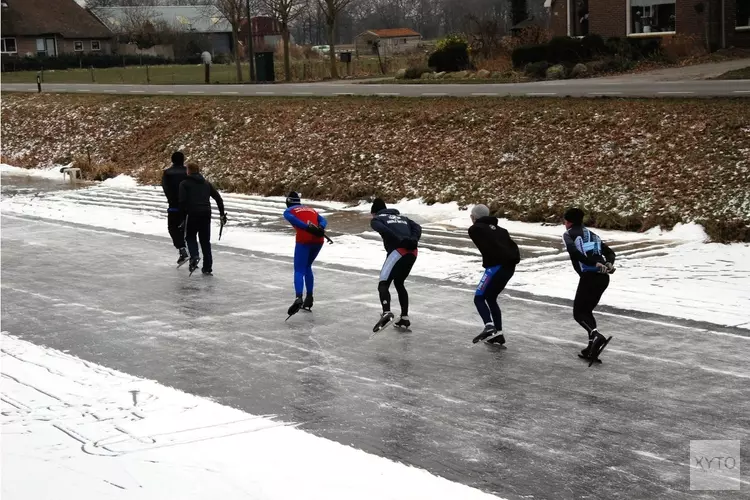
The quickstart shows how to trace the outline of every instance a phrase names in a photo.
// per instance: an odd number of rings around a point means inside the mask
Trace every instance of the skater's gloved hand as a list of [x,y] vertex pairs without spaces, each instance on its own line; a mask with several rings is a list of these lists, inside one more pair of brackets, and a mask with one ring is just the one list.
[[323,237],[325,233],[323,229],[316,225],[308,222],[308,226],[307,231],[314,235],[315,236],[319,237]]
[[178,225],[178,229],[180,230],[184,230],[185,226],[185,219],[183,219],[181,223]]
[[221,215],[220,220],[220,221],[222,225],[226,225],[228,220],[227,217],[226,213],[225,213]]
[[602,274],[606,274],[608,273],[608,269],[606,265],[602,263],[596,263],[597,271],[597,272]]
[[610,274],[614,273],[616,269],[614,266],[614,264],[610,262],[606,262],[605,265],[607,269],[607,272]]
[[399,246],[407,250],[413,250],[417,249],[417,241],[408,238],[401,241]]

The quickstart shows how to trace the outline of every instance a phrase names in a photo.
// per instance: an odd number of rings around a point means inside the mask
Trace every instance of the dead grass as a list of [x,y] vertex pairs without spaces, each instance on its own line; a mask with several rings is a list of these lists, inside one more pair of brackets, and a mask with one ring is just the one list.
[[590,212],[595,226],[637,230],[689,221],[702,221],[712,237],[720,241],[746,239],[750,215],[750,117],[745,100],[579,100],[452,98],[402,99],[360,98],[241,99],[231,98],[146,97],[6,94],[2,100],[3,158],[9,163],[22,166],[48,165],[56,158],[71,157],[87,163],[91,154],[90,178],[116,172],[127,172],[148,183],[157,183],[172,151],[183,148],[188,158],[203,164],[210,178],[225,190],[279,196],[293,187],[313,197],[351,201],[377,194],[392,199],[421,197],[428,201],[484,202],[518,220],[555,220],[567,205],[582,205]]

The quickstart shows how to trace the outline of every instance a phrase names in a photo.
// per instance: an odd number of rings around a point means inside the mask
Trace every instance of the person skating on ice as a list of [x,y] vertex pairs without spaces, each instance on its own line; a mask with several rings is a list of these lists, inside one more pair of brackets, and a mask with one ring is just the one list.
[[187,170],[184,164],[184,154],[178,151],[173,153],[171,157],[172,165],[163,171],[161,184],[165,195],[168,201],[168,231],[174,246],[179,252],[177,264],[179,268],[190,259],[185,245],[184,233],[183,228],[180,227],[184,219],[184,215],[180,213],[179,202],[179,189],[181,182],[187,178]]
[[179,185],[179,207],[184,219],[184,225],[185,237],[190,255],[189,269],[191,274],[197,269],[200,258],[198,247],[198,238],[200,241],[200,245],[203,256],[202,274],[207,275],[212,275],[212,266],[213,262],[210,239],[211,219],[211,209],[210,198],[214,199],[218,207],[223,224],[226,223],[226,215],[222,197],[214,187],[200,173],[200,167],[194,163],[188,163],[187,168],[188,177]]
[[[302,308],[310,311],[313,304],[314,276],[312,266],[323,245],[327,220],[312,207],[301,204],[300,196],[297,192],[291,191],[286,199],[287,208],[284,213],[284,218],[295,228],[294,275],[295,300],[288,310],[289,317],[295,314]],[[303,301],[303,292],[306,288],[307,295]]]
[[383,311],[381,317],[374,327],[372,332],[377,332],[393,321],[394,316],[390,308],[391,297],[389,290],[391,283],[394,283],[398,296],[401,313],[399,321],[394,325],[407,330],[411,324],[408,315],[409,304],[407,291],[404,284],[417,258],[418,252],[418,243],[421,236],[421,226],[407,217],[402,215],[395,209],[388,209],[383,199],[377,198],[373,202],[371,209],[371,227],[382,237],[387,256],[380,273],[378,288],[379,296]]
[[514,274],[516,266],[520,260],[520,253],[517,245],[510,236],[508,231],[498,225],[498,218],[490,216],[490,211],[487,206],[480,204],[472,209],[470,217],[473,224],[468,231],[470,237],[481,253],[485,271],[480,280],[475,293],[474,300],[475,305],[484,323],[484,330],[473,339],[474,343],[490,338],[487,343],[505,344],[505,339],[502,330],[502,320],[501,311],[497,301],[498,297]]
[[579,277],[579,281],[574,301],[573,312],[574,319],[588,332],[588,346],[581,351],[580,357],[596,361],[602,349],[608,340],[598,331],[597,324],[593,311],[599,302],[610,281],[609,275],[614,272],[615,253],[602,241],[600,237],[583,225],[584,213],[580,208],[570,208],[563,215],[566,231],[563,235],[563,241],[568,252],[573,266]]

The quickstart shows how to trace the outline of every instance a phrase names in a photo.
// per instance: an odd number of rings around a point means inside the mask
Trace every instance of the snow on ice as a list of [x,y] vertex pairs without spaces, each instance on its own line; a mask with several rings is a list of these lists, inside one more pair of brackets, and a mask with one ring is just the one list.
[[[750,243],[727,244],[705,243],[706,234],[698,224],[680,224],[670,231],[655,229],[642,233],[596,230],[609,243],[621,245],[640,243],[646,248],[618,250],[618,270],[602,300],[602,304],[620,308],[750,329]],[[96,186],[33,199],[27,196],[8,197],[2,200],[2,213],[28,215],[150,235],[166,236],[165,201],[159,187],[132,187],[136,181],[124,175]],[[294,249],[293,240],[287,232],[235,226],[240,211],[247,220],[257,221],[263,216],[282,217],[284,198],[226,194],[225,199],[230,220],[219,245],[291,257]],[[557,251],[523,259],[508,287],[544,296],[573,298],[577,284],[570,261],[564,258],[561,239]],[[451,253],[437,245],[420,250],[420,256],[413,270],[414,275],[474,285],[481,274],[481,260],[477,252]],[[318,258],[318,262],[345,265],[373,272],[380,269],[384,257],[381,242],[369,236],[370,226],[364,221],[360,233],[337,236],[335,245],[326,245]],[[461,210],[456,203],[427,205],[418,200],[405,200],[390,205],[435,231],[447,228],[469,228],[469,210]],[[499,223],[517,235],[561,238],[564,227],[503,220]],[[369,202],[353,206],[336,202],[314,202],[328,212],[347,211],[361,214],[370,212]],[[94,210],[78,202],[88,197],[109,198],[119,194],[121,199],[110,206],[99,206]],[[2,166],[2,172],[16,174],[15,167]],[[43,177],[46,170],[36,171]]]
[[257,416],[69,356],[61,352],[34,345],[2,333],[2,498],[14,499],[55,500],[66,497],[82,500],[119,499],[157,500],[224,499],[287,500],[291,499],[326,500],[448,499],[479,500],[499,498],[433,475],[426,471],[394,462],[299,430],[291,423],[281,422],[271,416]]

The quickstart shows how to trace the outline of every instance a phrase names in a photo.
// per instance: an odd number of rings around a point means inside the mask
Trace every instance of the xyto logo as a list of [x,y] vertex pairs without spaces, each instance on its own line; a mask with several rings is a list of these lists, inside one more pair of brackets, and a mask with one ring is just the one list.
[[722,471],[734,470],[737,466],[737,460],[733,457],[722,457],[718,456],[714,457],[698,456],[694,457],[695,467],[699,469],[703,472]]

